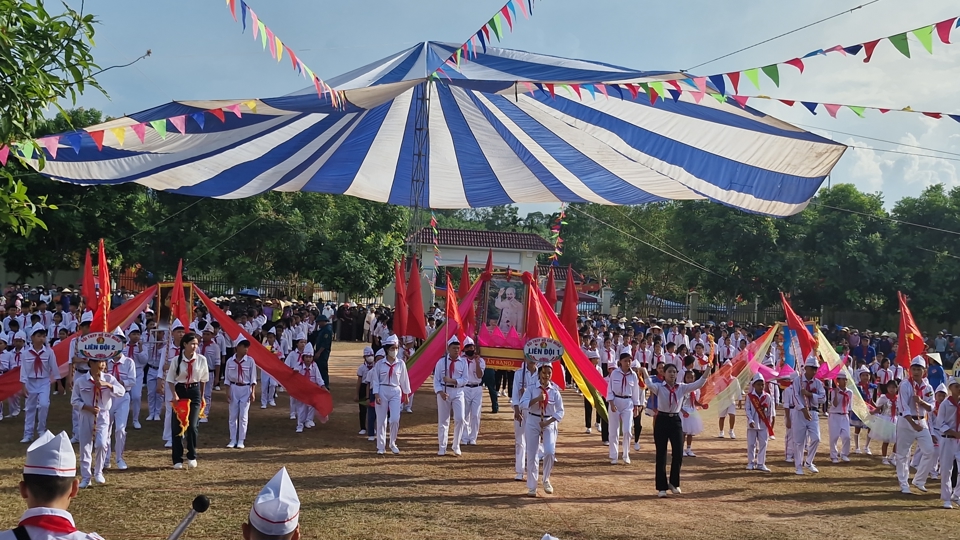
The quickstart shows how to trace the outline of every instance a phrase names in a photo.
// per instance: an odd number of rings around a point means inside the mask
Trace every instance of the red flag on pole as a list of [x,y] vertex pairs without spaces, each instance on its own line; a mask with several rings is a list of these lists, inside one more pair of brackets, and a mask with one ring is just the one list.
[[84,305],[84,311],[88,310],[95,311],[97,304],[97,298],[90,250],[89,247],[86,251],[82,281],[81,286],[81,295]]
[[560,320],[564,327],[573,339],[577,340],[579,346],[579,334],[577,330],[577,322],[578,314],[577,307],[579,296],[574,279],[574,274],[571,266],[568,266],[567,277],[565,285],[565,292],[561,307]]
[[489,276],[493,274],[492,273],[494,268],[493,261],[493,254],[491,248],[488,253],[488,257],[485,266],[484,270],[484,274]]
[[794,311],[783,293],[781,291],[781,298],[788,328],[796,332],[798,342],[803,358],[797,362],[801,365],[817,347],[816,339],[812,336],[808,328],[805,326],[800,318]]
[[[182,272],[182,258],[178,263],[177,271],[174,282],[173,289],[170,294],[170,303],[171,317],[178,320],[186,327],[189,323],[187,303],[184,291]],[[169,321],[172,325],[172,320]]]
[[109,272],[103,239],[99,239],[99,245],[97,282],[99,286],[98,291],[98,298],[95,311],[94,320],[91,325],[91,332],[109,332],[114,329],[107,328],[111,302],[111,290]]
[[400,336],[406,335],[407,331],[407,311],[405,278],[404,280],[405,270],[405,257],[403,257],[399,263],[395,266],[395,283],[396,281],[394,308],[394,314],[392,328],[395,335]]
[[554,267],[551,265],[548,272],[544,294],[552,310],[556,313],[557,295],[554,273]]
[[899,327],[898,342],[898,349],[896,359],[897,363],[908,370],[912,358],[925,352],[925,346],[922,335],[907,305],[907,297],[898,291],[899,306],[901,314]]
[[422,340],[427,339],[425,316],[422,297],[419,267],[416,255],[414,256],[409,277],[409,281],[406,288],[406,301],[408,306],[408,310],[406,334]]
[[[465,255],[464,264],[462,269],[458,292],[458,300],[461,301],[465,298],[470,289],[471,284],[470,282],[468,257]],[[469,330],[476,327],[475,320],[475,315],[473,303],[471,301],[466,317],[462,320]]]
[[[449,272],[446,272],[447,286],[445,313],[448,322],[452,320],[456,323],[456,330],[458,338],[462,345],[465,335],[465,329],[464,329],[455,292],[452,286],[452,281]],[[446,334],[445,341],[449,340],[450,336]],[[449,324],[444,326],[449,329]]]

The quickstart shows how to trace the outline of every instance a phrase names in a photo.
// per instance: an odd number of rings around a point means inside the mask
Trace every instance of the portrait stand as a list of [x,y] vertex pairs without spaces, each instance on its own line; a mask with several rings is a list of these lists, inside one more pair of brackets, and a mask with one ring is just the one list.
[[478,303],[476,333],[475,339],[489,368],[498,369],[518,369],[523,366],[527,312],[528,287],[534,285],[527,285],[518,273],[509,270],[493,272],[491,279],[485,283],[482,295]]

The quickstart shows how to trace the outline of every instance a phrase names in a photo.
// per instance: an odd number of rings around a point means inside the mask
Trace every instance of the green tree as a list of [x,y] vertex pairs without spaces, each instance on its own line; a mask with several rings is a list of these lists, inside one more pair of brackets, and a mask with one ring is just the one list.
[[[92,53],[95,20],[93,16],[75,11],[65,4],[63,13],[53,16],[45,9],[43,0],[0,0],[0,147],[18,142],[12,155],[20,159],[19,152],[34,154],[34,144],[31,138],[38,123],[42,123],[44,111],[51,105],[61,109],[59,100],[68,98],[72,104],[88,85],[101,90],[94,78],[99,69],[93,60]],[[38,208],[56,208],[48,204],[44,196],[32,201],[27,193],[27,186],[6,167],[0,169],[0,177],[7,184],[0,192],[0,222],[23,235],[27,235],[36,227],[46,227],[37,214]],[[38,150],[41,168],[44,160],[43,152]]]

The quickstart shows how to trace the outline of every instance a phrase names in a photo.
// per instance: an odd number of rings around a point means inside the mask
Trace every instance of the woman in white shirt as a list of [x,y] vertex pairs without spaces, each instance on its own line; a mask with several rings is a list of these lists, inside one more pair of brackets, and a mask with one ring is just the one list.
[[209,380],[209,365],[206,357],[197,353],[199,342],[197,334],[191,332],[184,335],[179,342],[180,348],[179,355],[171,362],[166,375],[167,385],[180,400],[189,400],[189,409],[188,424],[182,437],[176,429],[173,436],[172,456],[175,469],[183,469],[184,438],[186,440],[187,467],[194,469],[197,465],[196,454],[199,417],[201,410],[201,397]]

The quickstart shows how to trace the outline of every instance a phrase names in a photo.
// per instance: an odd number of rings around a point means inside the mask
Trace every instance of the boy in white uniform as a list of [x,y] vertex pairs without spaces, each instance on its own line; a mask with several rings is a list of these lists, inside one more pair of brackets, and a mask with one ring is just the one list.
[[[804,373],[795,378],[793,383],[794,391],[794,413],[792,421],[794,445],[794,461],[797,475],[803,475],[803,465],[812,473],[820,472],[814,464],[814,459],[821,439],[820,435],[819,410],[826,396],[825,390],[822,382],[815,377],[819,364],[816,356],[809,356],[804,363]],[[804,453],[806,449],[807,455],[804,462]]]
[[[261,370],[261,409],[265,409],[269,406],[276,406],[275,397],[277,389],[277,382],[265,370]],[[272,327],[268,332],[264,346],[281,361],[284,361],[285,356],[281,349],[281,345],[276,335],[276,327]]]
[[915,441],[922,456],[912,483],[921,491],[926,492],[925,483],[932,469],[934,458],[934,449],[931,432],[926,420],[926,414],[934,409],[934,391],[925,377],[926,361],[922,355],[911,359],[910,370],[910,378],[902,381],[899,387],[897,402],[897,409],[899,417],[897,424],[896,449],[894,456],[897,469],[897,474],[902,493],[907,494],[911,493],[908,482],[909,478],[908,454]]
[[528,411],[525,419],[526,453],[526,464],[528,496],[537,497],[539,466],[537,458],[538,450],[542,442],[544,467],[543,470],[543,487],[546,494],[552,494],[554,490],[549,480],[555,460],[558,425],[564,415],[563,401],[559,390],[551,381],[552,371],[551,364],[543,364],[538,369],[539,385],[530,389],[521,399],[521,408]]
[[459,355],[460,347],[459,338],[455,334],[447,341],[447,353],[444,358],[438,361],[435,367],[433,375],[434,383],[434,391],[437,397],[438,411],[438,440],[439,448],[438,455],[445,455],[449,437],[449,426],[452,411],[454,419],[454,428],[452,449],[455,456],[461,456],[460,446],[464,427],[464,407],[465,403],[463,389],[466,383],[466,361]]
[[[308,343],[304,348],[303,357],[304,365],[299,374],[305,377],[313,384],[319,387],[326,386],[320,372],[319,367],[314,361],[315,351],[312,345]],[[298,402],[298,411],[297,416],[298,424],[296,432],[301,434],[304,428],[310,429],[316,426],[314,420],[316,412],[314,408],[303,402]]]
[[747,436],[747,447],[748,459],[747,470],[759,470],[765,472],[771,472],[765,464],[768,440],[773,430],[772,419],[775,413],[774,401],[771,395],[764,391],[765,382],[762,374],[756,373],[751,381],[751,391],[747,396],[745,408],[745,415],[748,423]]
[[128,342],[126,348],[125,354],[133,360],[136,374],[136,379],[130,390],[130,415],[134,429],[141,429],[141,425],[139,421],[141,406],[145,372],[148,364],[148,358],[147,349],[141,339],[142,335],[140,327],[135,323],[131,323],[127,333]]
[[251,343],[241,335],[235,345],[235,355],[228,359],[225,368],[225,383],[227,387],[229,410],[229,423],[230,441],[226,448],[236,448],[243,449],[248,426],[248,418],[250,405],[255,398],[256,382],[256,365],[253,358],[246,354]]
[[941,488],[941,498],[944,508],[953,508],[952,501],[960,499],[960,486],[953,485],[951,471],[955,462],[960,459],[960,381],[951,377],[948,380],[948,397],[941,403],[935,420],[937,432],[940,438]]
[[735,439],[735,425],[737,406],[738,401],[741,399],[743,393],[738,378],[728,374],[723,377],[728,386],[732,390],[729,397],[729,404],[719,411],[719,431],[718,438],[724,438],[724,421],[729,418],[729,439]]
[[526,469],[526,446],[525,425],[527,410],[521,407],[521,399],[525,393],[539,384],[537,373],[537,364],[536,360],[528,356],[523,367],[514,374],[511,402],[514,413],[515,457],[515,469],[516,473],[515,480],[523,482]]
[[[133,359],[121,352],[107,363],[107,372],[122,385],[124,392],[120,395],[114,397],[109,413],[109,421],[111,426],[108,430],[106,441],[106,458],[104,467],[109,468],[111,455],[110,432],[113,432],[115,439],[116,461],[118,469],[126,470],[127,466],[123,458],[126,438],[126,431],[131,405],[131,392],[138,382],[138,373]],[[113,333],[125,341],[125,337],[119,326]]]
[[110,374],[103,372],[105,361],[89,360],[90,372],[75,379],[70,403],[79,411],[80,466],[81,480],[79,487],[84,488],[90,485],[91,477],[99,484],[104,484],[103,468],[106,463],[110,424],[110,415],[113,399],[125,396],[125,390],[122,384]]
[[623,447],[623,461],[627,464],[631,463],[629,454],[631,431],[634,418],[640,414],[641,398],[639,378],[635,372],[631,369],[632,359],[629,353],[625,353],[620,356],[619,363],[619,368],[610,373],[607,386],[608,390],[606,398],[609,405],[610,424],[611,432],[609,454],[612,464],[616,465],[618,461],[619,447],[622,435]]
[[[0,356],[0,372],[7,372],[20,367],[26,352],[24,348],[26,337],[22,330],[14,334],[8,334],[6,339],[12,342],[13,348],[5,351]],[[18,416],[21,411],[21,399],[23,392],[19,391],[6,401],[8,408],[9,416],[14,417]]]
[[409,378],[405,364],[397,359],[399,347],[396,336],[392,335],[386,337],[381,341],[386,353],[386,357],[376,363],[370,374],[377,419],[376,435],[377,439],[377,453],[382,456],[385,451],[387,422],[389,416],[390,442],[390,448],[393,454],[399,454],[400,450],[396,444],[399,427],[401,404],[406,401],[407,397],[411,392]]
[[27,350],[26,355],[21,364],[20,379],[26,395],[24,436],[21,442],[28,443],[32,441],[35,433],[45,433],[49,408],[51,387],[59,378],[59,369],[53,351],[45,345],[46,335],[46,329],[39,323],[31,329],[31,337],[32,347]]
[[486,367],[485,360],[477,354],[475,342],[469,337],[465,337],[463,354],[462,359],[466,362],[465,386],[463,390],[464,402],[464,428],[461,444],[476,445],[480,426],[482,401],[484,389],[483,384],[483,374]]
[[[828,406],[828,422],[830,446],[830,455],[832,463],[849,462],[850,442],[850,422],[849,415],[853,394],[852,390],[847,387],[847,379],[846,368],[842,368],[836,378],[836,386],[830,390],[830,398]],[[841,449],[838,460],[837,445],[839,439]]]
[[221,372],[221,364],[222,352],[214,338],[213,328],[210,324],[206,324],[202,331],[202,340],[198,350],[199,353],[208,359],[210,372],[209,376],[211,383],[206,385],[204,398],[206,403],[206,407],[199,421],[201,423],[207,422],[210,412],[212,401],[212,393],[214,389],[220,390],[219,383]]
[[[306,339],[303,334],[299,333],[294,336],[293,344],[294,348],[287,356],[285,362],[287,366],[296,371],[302,373],[304,364],[303,357],[306,344]],[[297,400],[290,395],[290,420],[297,419],[297,414],[299,407]]]

